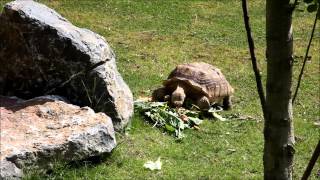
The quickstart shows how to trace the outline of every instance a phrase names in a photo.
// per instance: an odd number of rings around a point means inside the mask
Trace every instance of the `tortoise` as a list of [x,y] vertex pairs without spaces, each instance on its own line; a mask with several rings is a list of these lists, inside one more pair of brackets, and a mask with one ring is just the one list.
[[231,95],[233,94],[234,90],[221,72],[221,70],[209,64],[202,62],[193,62],[195,63],[190,63],[178,65],[169,75],[167,79],[163,82],[163,86],[153,91],[152,96],[153,101],[170,101],[172,106],[177,107],[181,107],[184,103],[187,98],[191,99],[201,110],[205,110],[209,109],[212,104],[217,104],[222,105],[223,109],[227,110],[231,108]]

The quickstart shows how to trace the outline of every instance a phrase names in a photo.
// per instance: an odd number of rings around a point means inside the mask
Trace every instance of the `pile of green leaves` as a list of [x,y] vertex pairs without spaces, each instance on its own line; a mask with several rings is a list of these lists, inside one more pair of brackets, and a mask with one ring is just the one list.
[[[174,135],[177,139],[181,139],[185,136],[182,131],[185,129],[199,129],[199,125],[204,121],[199,117],[203,117],[203,112],[196,110],[190,110],[182,108],[177,109],[169,107],[167,102],[155,102],[137,101],[134,103],[135,107],[135,111],[139,112],[146,116],[151,123],[153,123],[153,127],[161,128],[170,133]],[[227,119],[225,119],[216,113],[216,111],[212,109],[208,111],[212,116],[217,118],[223,121]]]
[[[162,128],[166,131],[173,134],[176,138],[181,139],[185,136],[184,135],[182,131],[187,128],[197,128],[198,125],[202,123],[202,121],[199,117],[199,113],[192,111],[184,109],[178,109],[170,108],[166,102],[154,102],[136,101],[134,105],[135,105],[135,109],[136,111],[141,113],[148,117],[148,119],[152,124],[153,122],[153,127],[157,127]],[[183,118],[183,117],[187,117],[188,118]]]

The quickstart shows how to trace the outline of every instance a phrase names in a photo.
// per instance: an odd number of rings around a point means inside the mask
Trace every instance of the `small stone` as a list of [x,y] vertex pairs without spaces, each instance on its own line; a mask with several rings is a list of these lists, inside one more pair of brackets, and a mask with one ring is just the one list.
[[5,160],[0,160],[0,179],[3,180],[10,180],[21,179],[23,175],[23,173],[21,169],[17,168],[15,164]]

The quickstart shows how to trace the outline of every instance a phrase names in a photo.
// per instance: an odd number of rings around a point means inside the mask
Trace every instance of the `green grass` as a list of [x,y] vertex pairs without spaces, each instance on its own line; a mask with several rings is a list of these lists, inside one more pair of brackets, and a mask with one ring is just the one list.
[[[168,135],[146,123],[140,115],[136,113],[132,120],[132,127],[128,136],[117,134],[118,146],[109,157],[99,164],[65,168],[59,170],[52,175],[51,179],[262,179],[263,175],[262,155],[263,147],[263,126],[262,115],[250,62],[242,16],[240,1],[232,0],[217,0],[213,1],[197,0],[171,0],[165,1],[152,0],[40,0],[56,10],[76,25],[90,29],[104,36],[116,52],[118,69],[133,92],[135,98],[142,96],[148,96],[161,82],[177,64],[186,62],[201,61],[207,62],[219,67],[235,89],[233,111],[223,112],[223,115],[239,113],[245,116],[251,116],[259,121],[238,121],[228,122],[206,121],[201,126],[200,131],[186,130],[187,137],[181,142],[177,142]],[[319,85],[320,33],[316,30],[316,37],[310,51],[313,59],[307,64],[305,74],[294,110],[295,135],[299,138],[295,146],[296,150],[294,166],[294,179],[300,178],[320,136],[320,130],[312,124],[319,119]],[[250,17],[256,48],[256,53],[265,79],[266,70],[265,51],[265,6],[264,1],[253,0],[249,2]],[[311,30],[314,14],[296,11],[294,15],[294,55],[303,56]],[[163,167],[162,171],[152,172],[143,168],[143,164],[148,160],[155,160],[162,157]],[[303,60],[299,58],[294,66],[294,74],[296,79]],[[311,179],[316,179],[316,174],[320,169],[319,161],[315,166]],[[8,1],[0,0],[1,5]]]

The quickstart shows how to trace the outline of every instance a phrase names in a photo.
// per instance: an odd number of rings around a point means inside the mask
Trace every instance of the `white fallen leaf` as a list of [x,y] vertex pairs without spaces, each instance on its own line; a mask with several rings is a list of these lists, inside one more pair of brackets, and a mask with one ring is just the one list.
[[147,161],[144,165],[145,168],[152,170],[161,170],[162,162],[161,164],[160,157],[156,160],[158,161],[152,162],[154,161]]
[[320,127],[320,121],[316,121],[318,122],[314,122],[314,125]]
[[228,120],[215,112],[212,113],[213,117],[214,117],[219,120],[222,121],[226,121]]
[[230,153],[236,152],[236,149],[227,149],[227,151],[232,152]]

